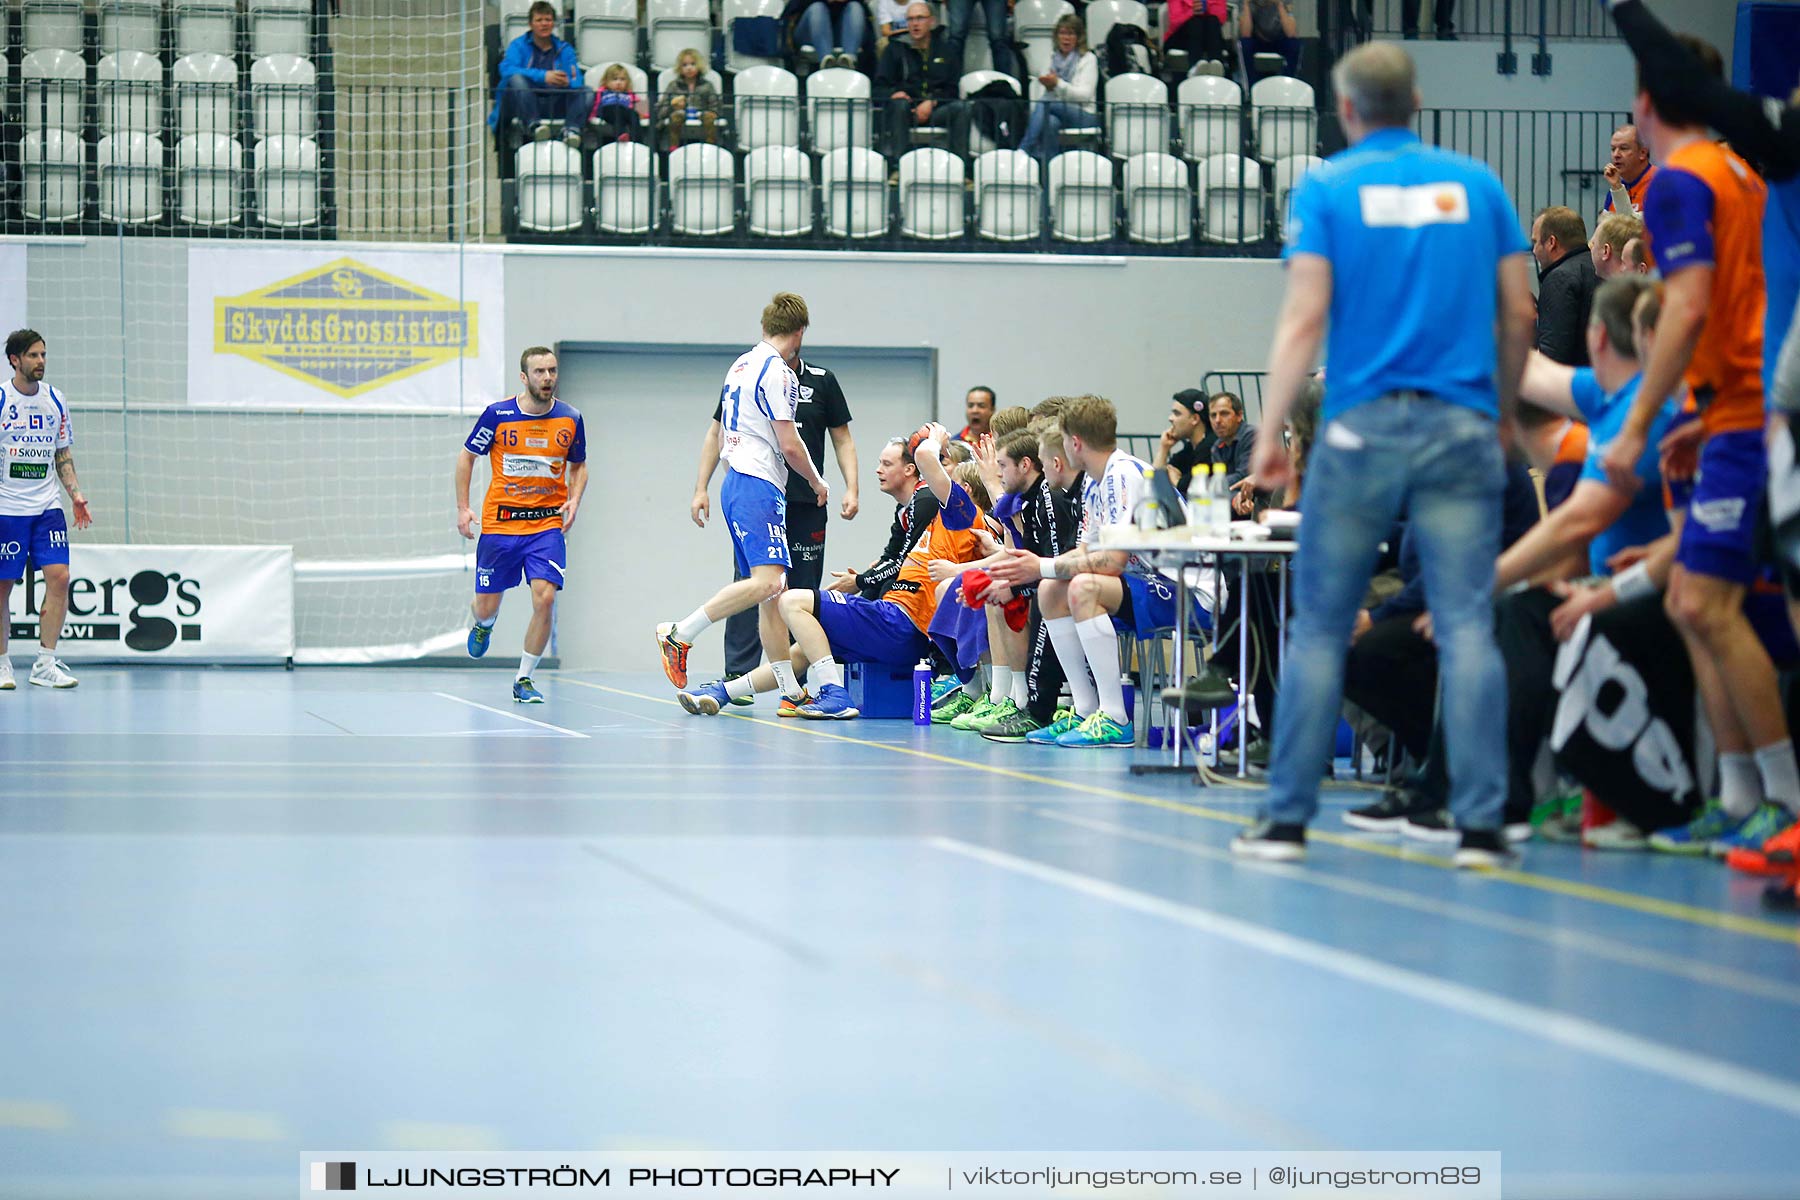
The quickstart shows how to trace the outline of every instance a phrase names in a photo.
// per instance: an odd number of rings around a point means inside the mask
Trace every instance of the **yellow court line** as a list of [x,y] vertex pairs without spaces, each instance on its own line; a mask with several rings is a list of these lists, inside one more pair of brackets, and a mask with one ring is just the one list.
[[[1518,870],[1495,869],[1481,872],[1482,877],[1540,891],[1718,930],[1789,944],[1800,944],[1800,929],[1795,926]],[[927,751],[825,731],[806,721],[772,721],[747,714],[723,712],[719,715],[787,729],[809,735],[954,766],[1032,784],[1103,797],[1241,826],[1252,824],[1252,819],[1241,814],[1129,792],[1110,787],[964,760]],[[1308,840],[1372,855],[1448,870],[1452,868],[1449,860],[1361,839],[1308,829]],[[676,704],[674,700],[561,676],[563,682],[655,703]]]

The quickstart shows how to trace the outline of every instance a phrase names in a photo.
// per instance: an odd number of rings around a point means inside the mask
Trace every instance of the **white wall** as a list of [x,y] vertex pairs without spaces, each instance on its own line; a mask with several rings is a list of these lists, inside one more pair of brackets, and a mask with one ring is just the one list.
[[1635,85],[1632,55],[1622,42],[1564,41],[1550,43],[1552,73],[1547,76],[1533,76],[1530,61],[1536,43],[1515,41],[1520,71],[1510,76],[1496,72],[1499,41],[1469,40],[1453,42],[1418,41],[1404,44],[1417,63],[1420,93],[1426,108],[1521,109],[1539,111],[1629,111]]

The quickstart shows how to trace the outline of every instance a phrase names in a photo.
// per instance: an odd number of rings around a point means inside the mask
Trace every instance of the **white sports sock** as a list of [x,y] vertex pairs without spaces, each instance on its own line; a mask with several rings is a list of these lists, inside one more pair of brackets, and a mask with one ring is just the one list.
[[1756,759],[1751,753],[1724,753],[1719,756],[1720,801],[1727,813],[1739,819],[1749,816],[1762,801],[1762,785]]
[[789,698],[797,698],[802,691],[796,678],[790,661],[782,660],[771,664],[779,689],[783,695]]
[[486,629],[492,629],[497,621],[497,614],[484,620],[476,616],[471,608],[472,623],[474,626]]
[[843,669],[832,656],[827,656],[810,665],[808,672],[809,680],[813,681],[821,691],[827,685],[843,686]]
[[691,646],[696,637],[713,623],[706,613],[703,606],[678,623],[673,633],[676,640]]
[[45,662],[54,661],[55,654],[53,649],[43,647],[40,643],[37,652],[36,662]]
[[1754,750],[1754,761],[1761,781],[1763,794],[1767,800],[1777,803],[1792,813],[1800,813],[1800,772],[1791,740],[1783,740]]
[[1017,707],[1021,710],[1025,710],[1029,704],[1029,676],[1027,670],[1015,670],[1012,682],[1011,697]]
[[540,661],[542,656],[525,653],[521,657],[518,671],[516,678],[522,679],[531,677]]
[[1132,716],[1125,706],[1119,666],[1118,637],[1110,616],[1102,615],[1077,624],[1077,632],[1088,664],[1092,670],[1099,698],[1099,708],[1121,724],[1129,724]]
[[[1089,675],[1085,653],[1073,616],[1046,619],[1044,623],[1050,637],[1053,648],[1062,667],[1069,686],[1076,714],[1083,717],[1090,715],[1100,707],[1099,695]],[[1116,657],[1112,673],[1117,674]]]
[[750,674],[745,674],[726,681],[724,685],[728,699],[734,699],[753,696],[754,692]]
[[989,693],[990,701],[997,704],[1005,700],[1011,693],[1013,686],[1013,669],[1006,666],[994,665],[991,669],[992,678]]

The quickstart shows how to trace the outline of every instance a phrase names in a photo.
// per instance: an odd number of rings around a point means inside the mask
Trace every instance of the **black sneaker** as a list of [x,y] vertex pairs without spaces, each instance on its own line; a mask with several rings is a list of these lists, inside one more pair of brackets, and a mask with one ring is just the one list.
[[[755,700],[753,695],[731,698],[730,703],[735,706],[754,706]],[[721,682],[727,682],[739,678],[742,673],[732,673],[728,672]]]
[[1410,789],[1391,787],[1385,789],[1380,800],[1373,804],[1345,812],[1342,817],[1346,824],[1357,829],[1370,832],[1399,832],[1408,817],[1417,814],[1422,815],[1429,810],[1429,802]]
[[1453,866],[1459,869],[1501,869],[1516,866],[1521,857],[1509,847],[1499,831],[1489,830],[1481,831],[1469,830],[1460,834],[1460,845],[1453,858]]
[[1028,735],[1042,726],[1024,710],[1019,710],[995,725],[981,731],[981,736],[985,739],[1003,743],[1023,743]]
[[1458,841],[1460,836],[1447,809],[1439,808],[1425,811],[1416,811],[1406,816],[1401,825],[1401,831],[1405,836],[1426,842],[1447,843]]
[[1239,834],[1230,842],[1233,854],[1265,861],[1291,862],[1303,859],[1305,855],[1305,826],[1298,824],[1283,824],[1263,821]]
[[1230,682],[1209,664],[1199,674],[1186,680],[1179,688],[1173,687],[1162,689],[1161,696],[1163,704],[1168,707],[1183,706],[1184,714],[1191,719],[1237,702],[1236,692]]

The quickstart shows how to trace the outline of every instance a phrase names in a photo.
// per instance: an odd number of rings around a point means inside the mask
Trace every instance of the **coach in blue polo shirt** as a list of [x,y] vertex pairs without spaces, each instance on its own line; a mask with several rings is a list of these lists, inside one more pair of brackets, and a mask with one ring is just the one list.
[[1493,635],[1492,586],[1500,539],[1504,463],[1497,425],[1510,416],[1533,328],[1528,249],[1509,198],[1484,164],[1421,144],[1409,127],[1419,103],[1412,60],[1394,43],[1370,43],[1346,55],[1333,72],[1341,119],[1352,146],[1306,176],[1293,195],[1286,259],[1288,286],[1271,352],[1261,427],[1251,462],[1259,489],[1281,486],[1290,472],[1281,434],[1286,413],[1312,369],[1327,329],[1329,369],[1320,429],[1305,475],[1292,618],[1283,668],[1265,820],[1233,841],[1235,852],[1267,860],[1303,857],[1305,824],[1313,817],[1340,710],[1344,664],[1352,627],[1384,535],[1404,511],[1420,550],[1427,598],[1441,660],[1441,711],[1452,780],[1451,811],[1462,834],[1457,866],[1496,866],[1510,859],[1499,832],[1507,786],[1503,666]]

